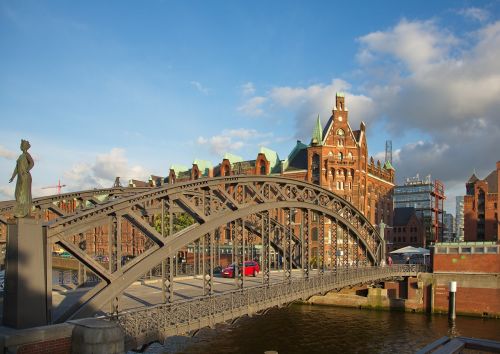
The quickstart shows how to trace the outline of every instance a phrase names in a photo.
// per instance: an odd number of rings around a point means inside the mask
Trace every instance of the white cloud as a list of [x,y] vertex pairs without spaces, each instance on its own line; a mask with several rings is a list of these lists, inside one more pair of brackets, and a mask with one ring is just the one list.
[[242,105],[236,109],[246,115],[253,116],[260,116],[264,114],[264,109],[263,111],[262,105],[267,101],[267,97],[257,96],[249,99]]
[[15,160],[18,155],[16,152],[9,150],[1,145],[0,146],[0,156],[9,160]]
[[350,92],[351,85],[346,81],[339,79],[334,79],[328,84],[319,83],[303,87],[275,87],[270,91],[268,96],[271,104],[275,107],[283,108],[292,111],[294,118],[296,128],[295,137],[306,141],[310,138],[315,121],[318,113],[320,116],[324,125],[331,115],[332,109],[334,105],[335,96],[337,92],[345,92],[351,124],[355,130],[361,121],[370,122],[373,118],[374,107],[372,99],[364,95],[357,95]]
[[[261,115],[268,110],[283,109],[291,111],[295,121],[297,138],[309,139],[317,113],[321,114],[323,125],[330,116],[336,91],[345,91],[351,125],[355,130],[361,120],[367,122],[368,128],[378,121],[384,125],[387,138],[403,136],[410,131],[425,137],[424,140],[406,144],[392,153],[399,180],[407,176],[432,174],[433,178],[442,179],[453,193],[468,178],[473,167],[486,173],[492,170],[500,156],[498,141],[500,134],[500,99],[500,21],[484,25],[474,32],[458,35],[438,26],[436,20],[418,21],[402,20],[392,28],[367,34],[359,38],[358,61],[362,64],[357,71],[357,78],[362,78],[362,85],[353,87],[351,83],[340,79],[333,79],[330,83],[296,87],[290,86],[274,87],[266,95],[250,98],[246,103]],[[383,152],[376,156],[383,160]]]
[[427,65],[440,62],[449,51],[451,46],[457,44],[457,39],[451,34],[438,28],[434,21],[413,21],[401,20],[395,27],[388,31],[381,31],[373,32],[359,38],[362,47],[358,54],[358,58],[366,63],[368,59],[372,60],[375,55],[380,53],[392,56],[403,63],[413,72],[425,69]]
[[197,142],[198,145],[207,146],[212,153],[217,155],[221,155],[226,152],[239,150],[248,144],[259,145],[256,141],[256,139],[271,137],[273,133],[261,133],[254,129],[249,129],[239,128],[241,129],[224,130],[218,135],[207,138],[202,136],[198,137]]
[[394,164],[399,177],[430,174],[450,185],[450,191],[456,191],[469,176],[473,168],[486,172],[491,171],[499,158],[498,137],[500,133],[500,120],[497,115],[500,110],[500,40],[500,21],[483,26],[475,32],[458,37],[428,21],[409,21],[403,20],[393,28],[361,37],[360,57],[368,50],[371,56],[362,68],[364,75],[379,70],[392,73],[386,76],[369,76],[364,86],[368,96],[376,102],[377,115],[384,115],[390,132],[394,136],[402,134],[410,129],[424,133],[428,138],[424,141],[403,145]]
[[457,13],[469,19],[480,22],[483,22],[489,19],[490,14],[487,10],[475,7],[468,7],[470,8],[466,8],[458,10]]
[[135,179],[146,180],[148,175],[144,167],[137,165],[130,166],[127,158],[125,154],[126,150],[119,148],[113,148],[110,152],[97,155],[94,163],[80,162],[73,165],[69,170],[65,172],[64,176],[67,183],[73,190],[86,189],[100,187],[109,187],[113,184],[115,177],[120,177],[123,184],[129,179]]
[[253,83],[251,82],[247,82],[241,86],[242,94],[245,96],[251,96],[255,94],[255,88]]
[[208,95],[210,91],[211,90],[203,86],[200,82],[196,81],[191,81],[190,84],[195,87],[198,91],[205,95]]
[[[15,183],[14,185],[0,186],[0,196],[2,196],[2,199],[9,200],[10,200],[14,199]],[[11,182],[14,183],[16,182]]]

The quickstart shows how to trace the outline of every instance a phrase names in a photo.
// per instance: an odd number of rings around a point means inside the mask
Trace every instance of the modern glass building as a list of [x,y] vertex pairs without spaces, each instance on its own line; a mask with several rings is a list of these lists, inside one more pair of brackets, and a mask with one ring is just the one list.
[[425,235],[427,243],[442,241],[443,237],[444,211],[443,213],[444,201],[444,185],[438,180],[432,181],[430,175],[424,179],[420,179],[418,173],[416,177],[407,178],[404,185],[396,186],[394,190],[393,200],[394,208],[411,207],[415,208],[416,214],[423,222]]

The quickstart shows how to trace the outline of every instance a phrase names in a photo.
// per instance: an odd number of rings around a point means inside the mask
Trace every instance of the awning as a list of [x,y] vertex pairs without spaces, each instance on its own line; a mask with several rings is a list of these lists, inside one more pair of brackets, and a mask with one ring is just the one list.
[[394,254],[412,254],[429,255],[430,253],[430,251],[426,249],[421,247],[417,248],[411,246],[407,246],[391,252],[389,253]]

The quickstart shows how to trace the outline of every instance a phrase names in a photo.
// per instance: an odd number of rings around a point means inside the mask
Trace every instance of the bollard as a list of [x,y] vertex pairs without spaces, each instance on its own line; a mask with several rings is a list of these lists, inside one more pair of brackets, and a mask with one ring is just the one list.
[[448,307],[449,320],[454,321],[456,318],[456,311],[455,307],[456,307],[456,297],[457,282],[455,281],[450,281],[449,286],[449,309]]

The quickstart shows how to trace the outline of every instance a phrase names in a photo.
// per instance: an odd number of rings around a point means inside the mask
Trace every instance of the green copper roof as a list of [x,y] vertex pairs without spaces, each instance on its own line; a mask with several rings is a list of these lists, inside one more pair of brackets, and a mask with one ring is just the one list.
[[178,173],[183,171],[187,171],[189,168],[183,165],[173,164],[170,167],[171,170],[174,170],[175,173]]
[[227,159],[232,164],[238,162],[242,162],[243,160],[243,158],[239,156],[229,153],[225,153],[223,157],[223,159]]
[[301,150],[306,149],[307,149],[308,146],[302,143],[301,141],[297,140],[297,142],[295,146],[288,156],[286,160],[283,163],[283,170],[286,171],[289,167],[291,162]]
[[264,147],[260,147],[259,153],[263,153],[266,157],[266,158],[270,163],[270,171],[271,173],[275,173],[279,172],[281,162],[277,153],[277,152],[274,151],[270,149]]
[[390,169],[395,170],[391,163],[388,161],[386,161],[383,167],[388,170]]
[[336,96],[339,97],[345,97],[345,94],[342,92],[336,92]]
[[193,165],[197,165],[199,170],[203,175],[207,175],[210,168],[212,168],[212,164],[210,161],[206,160],[199,160],[197,159],[193,161]]
[[315,126],[313,130],[313,136],[312,134],[311,144],[318,145],[322,145],[323,138],[322,135],[322,126],[319,114],[318,113],[317,121]]

